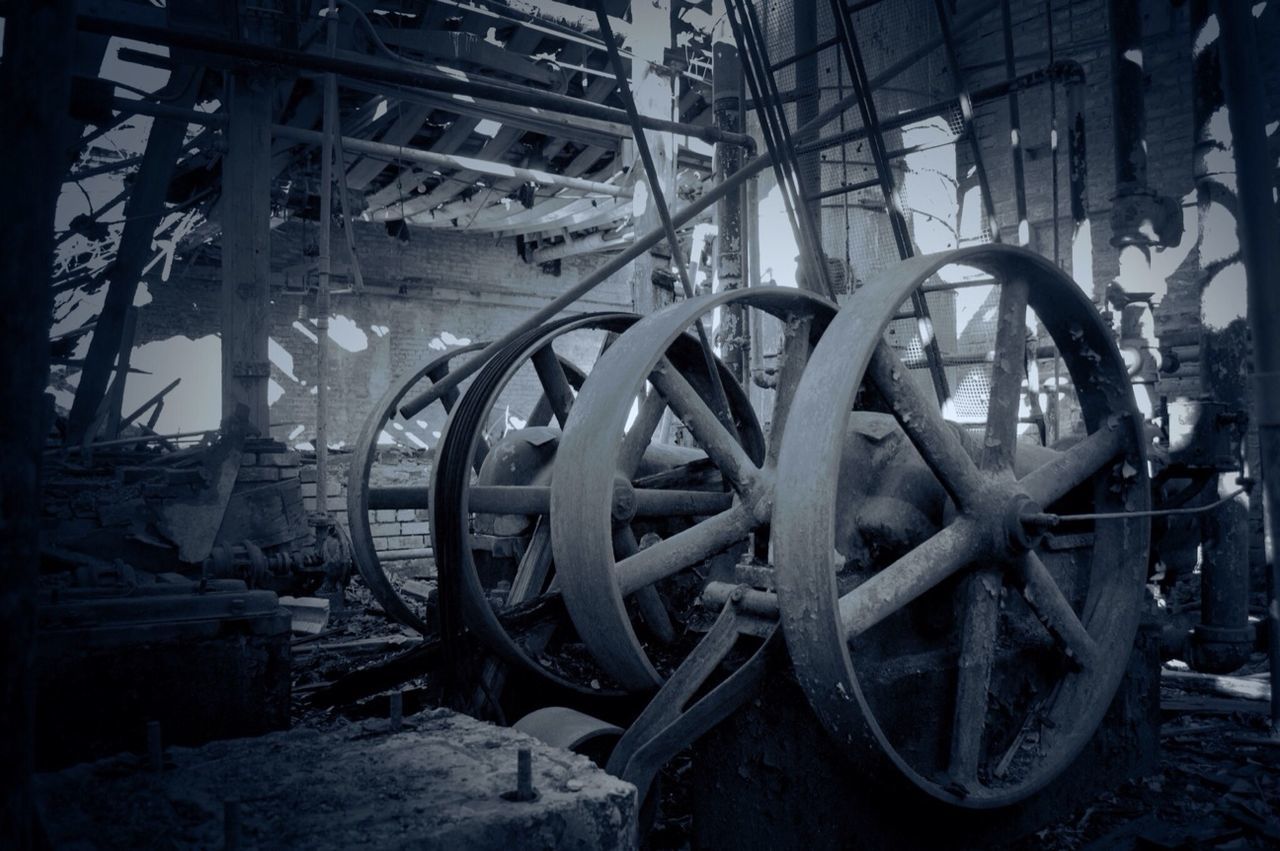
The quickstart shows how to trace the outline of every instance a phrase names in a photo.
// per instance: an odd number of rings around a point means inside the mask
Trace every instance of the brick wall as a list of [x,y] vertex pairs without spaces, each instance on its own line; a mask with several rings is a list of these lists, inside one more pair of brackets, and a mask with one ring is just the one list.
[[[496,338],[594,269],[600,258],[565,259],[557,276],[519,259],[513,240],[413,227],[407,241],[388,236],[382,225],[361,224],[356,227],[357,250],[366,286],[364,294],[334,294],[330,334],[330,445],[351,447],[371,406],[397,378],[462,341],[486,341]],[[272,350],[272,436],[293,447],[314,439],[316,389],[315,293],[303,291],[308,248],[316,229],[290,223],[273,233]],[[176,271],[170,281],[148,281],[152,301],[139,310],[138,346],[182,336],[194,339],[218,333],[220,285],[216,266]],[[626,309],[630,295],[624,275],[616,275],[575,306],[578,311]],[[583,361],[594,351],[581,341],[560,351],[571,359]],[[427,439],[443,425],[443,412],[428,411]],[[174,374],[195,374],[194,364],[165,364]],[[204,390],[216,401],[219,388],[211,385]],[[334,246],[344,245],[341,233],[335,231]],[[183,422],[186,427],[213,427],[217,420],[199,426]]]

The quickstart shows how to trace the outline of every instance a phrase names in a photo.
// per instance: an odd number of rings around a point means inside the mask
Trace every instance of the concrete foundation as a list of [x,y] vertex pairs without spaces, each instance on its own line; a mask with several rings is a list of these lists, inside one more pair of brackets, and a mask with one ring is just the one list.
[[1124,681],[1098,732],[1072,766],[1045,790],[1015,807],[983,812],[963,811],[944,805],[893,777],[864,777],[839,754],[815,718],[800,688],[788,675],[772,677],[760,695],[700,740],[694,747],[694,848],[720,848],[813,851],[824,849],[986,849],[1027,835],[1126,781],[1156,770],[1159,739],[1159,631],[1142,629]]
[[[441,709],[406,718],[400,731],[391,733],[385,720],[345,724],[323,732],[307,729],[210,744],[197,749],[173,748],[166,753],[164,770],[157,774],[146,760],[123,755],[36,778],[37,799],[54,847],[116,849],[155,847],[356,849],[624,849],[636,847],[634,787],[605,773],[584,757],[546,746],[529,736]],[[502,796],[517,787],[517,752],[529,748],[535,801],[517,803]]]

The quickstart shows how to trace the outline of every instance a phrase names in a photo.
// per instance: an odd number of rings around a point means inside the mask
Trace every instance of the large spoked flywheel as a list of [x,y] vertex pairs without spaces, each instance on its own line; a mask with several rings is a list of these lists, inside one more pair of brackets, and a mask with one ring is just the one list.
[[[799,682],[824,726],[859,768],[878,776],[897,774],[935,798],[969,809],[1009,805],[1040,789],[1069,765],[1096,729],[1125,671],[1137,628],[1147,561],[1148,520],[1138,517],[1070,520],[1067,515],[1147,510],[1150,499],[1142,431],[1123,361],[1095,308],[1070,279],[1038,255],[1010,246],[986,245],[907,260],[864,285],[831,323],[799,382],[779,454],[772,534],[783,628]],[[976,267],[999,286],[986,421],[964,425],[944,420],[943,408],[885,340],[885,330],[906,301],[944,266]],[[903,439],[906,453],[936,480],[939,508],[884,546],[853,545],[851,539],[879,541],[857,504],[843,504],[842,451],[868,417],[855,408],[878,410]],[[1054,453],[1018,440],[1026,364],[1036,353],[1028,347],[1028,306],[1040,332],[1050,337],[1075,386],[1083,419],[1081,440]]]
[[[686,331],[715,309],[732,305],[765,312],[783,322],[786,341],[772,415],[772,434],[781,435],[796,378],[805,367],[812,346],[835,311],[834,304],[804,291],[782,288],[754,288],[689,299],[652,314],[621,336],[601,358],[572,407],[562,440],[551,489],[551,540],[564,600],[577,631],[601,667],[624,689],[640,691],[658,687],[680,658],[667,658],[636,629],[637,622],[648,624],[655,601],[695,597],[709,581],[734,581],[734,566],[756,534],[767,531],[773,507],[776,441],[766,446],[740,384],[719,367],[716,381],[696,340]],[[686,446],[699,452],[697,461],[658,475],[641,475],[637,467],[667,411],[687,432]],[[653,528],[637,523],[645,514],[686,518],[681,527]]]

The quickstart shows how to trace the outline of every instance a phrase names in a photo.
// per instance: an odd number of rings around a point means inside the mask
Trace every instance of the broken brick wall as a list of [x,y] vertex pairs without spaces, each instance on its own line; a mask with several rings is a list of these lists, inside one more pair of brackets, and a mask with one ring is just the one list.
[[[513,240],[434,229],[410,228],[407,241],[389,235],[382,225],[358,223],[355,229],[358,256],[366,288],[363,294],[348,293],[346,274],[335,280],[330,322],[329,441],[334,447],[351,447],[371,407],[395,379],[452,347],[496,338],[597,267],[600,257],[564,259],[558,276],[520,259]],[[124,407],[126,411],[179,374],[187,385],[195,384],[203,406],[198,423],[190,413],[180,421],[182,429],[207,428],[217,425],[219,300],[221,285],[217,265],[177,267],[168,281],[148,280],[151,301],[139,310],[136,365],[154,374],[132,378]],[[293,447],[307,447],[314,437],[316,390],[316,337],[313,256],[308,256],[317,228],[292,223],[275,230],[272,241],[271,436]],[[575,306],[578,311],[625,309],[630,300],[625,278],[616,275]],[[420,436],[429,445],[443,426],[443,413],[434,409],[428,412]],[[595,353],[581,344],[561,353],[583,361]],[[333,245],[343,245],[342,232],[335,230]],[[335,265],[340,274],[347,266],[341,257]]]

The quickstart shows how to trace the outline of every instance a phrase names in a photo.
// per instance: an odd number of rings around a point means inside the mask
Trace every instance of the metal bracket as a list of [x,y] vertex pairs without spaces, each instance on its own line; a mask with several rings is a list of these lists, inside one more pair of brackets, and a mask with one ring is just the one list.
[[234,361],[232,369],[232,376],[239,378],[266,378],[271,376],[270,368],[271,366],[269,361]]
[[[610,757],[606,771],[636,785],[641,802],[645,799],[659,770],[668,760],[723,720],[755,694],[766,675],[772,648],[782,645],[777,619],[770,622],[750,613],[731,599],[724,607],[710,631],[667,681],[623,736]],[[688,703],[707,682],[744,635],[757,639],[764,632],[764,641],[746,662],[695,703]]]

